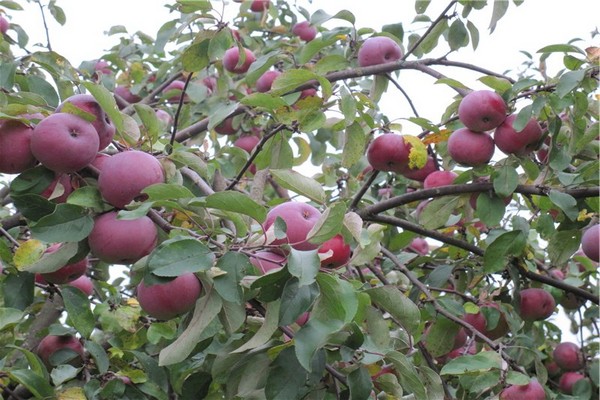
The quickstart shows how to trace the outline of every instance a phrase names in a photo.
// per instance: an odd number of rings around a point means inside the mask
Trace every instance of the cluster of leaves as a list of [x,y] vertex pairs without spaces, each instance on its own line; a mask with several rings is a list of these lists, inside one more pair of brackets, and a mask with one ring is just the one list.
[[[383,32],[355,26],[355,16],[347,9],[330,16],[321,10],[311,14],[280,0],[261,14],[249,10],[250,2],[242,2],[232,24],[220,19],[219,8],[204,0],[180,0],[169,6],[180,16],[164,24],[154,37],[115,26],[108,32],[120,41],[101,58],[109,63],[110,74],[95,71],[95,59],[76,68],[50,47],[29,52],[27,34],[14,22],[0,41],[0,119],[36,112],[51,113],[61,100],[79,91],[91,92],[118,128],[111,151],[134,148],[157,154],[165,170],[167,182],[146,188],[146,198],[119,212],[123,219],[150,214],[162,229],[159,247],[127,270],[141,272],[115,279],[117,267],[96,260],[90,272],[96,289],[90,298],[70,288],[36,284],[32,273],[53,271],[76,254],[88,254],[86,238],[93,226],[93,215],[112,208],[101,200],[94,176],[82,175],[79,186],[62,205],[37,195],[53,178],[42,166],[8,179],[3,198],[0,256],[5,269],[0,279],[0,385],[6,397],[83,398],[223,398],[312,399],[353,398],[475,399],[494,396],[508,384],[526,384],[534,376],[552,396],[566,399],[545,367],[555,344],[561,342],[561,328],[552,320],[525,324],[518,315],[518,290],[544,286],[560,301],[576,300],[567,313],[586,353],[588,380],[576,385],[576,399],[598,398],[597,266],[574,253],[580,248],[581,230],[598,216],[598,148],[597,55],[569,43],[539,49],[541,59],[563,55],[564,69],[551,78],[532,68],[514,78],[453,61],[449,57],[425,58],[430,52],[452,53],[464,46],[478,46],[479,31],[468,16],[489,5],[480,1],[452,1],[437,18],[427,17],[428,1],[416,1],[416,23],[430,26],[424,33],[405,36],[403,23],[384,26]],[[401,129],[377,109],[382,94],[398,85],[391,74],[402,69],[417,69],[458,92],[438,122],[408,115],[406,119],[424,129],[413,140],[415,148],[435,155],[439,167],[460,173],[454,185],[425,191],[419,183],[391,173],[366,172],[365,148],[373,134]],[[498,158],[492,164],[468,169],[455,165],[446,152],[447,136],[461,125],[454,116],[466,86],[434,69],[449,65],[473,70],[481,82],[500,94],[518,116],[514,127],[522,127],[532,116],[542,123],[551,145],[547,164],[528,156]],[[319,244],[340,233],[353,248],[352,261],[340,270],[320,270],[317,252],[289,249],[286,267],[262,277],[248,257],[264,247],[262,226],[269,207],[290,200],[289,191],[311,202],[324,213],[310,240]],[[167,321],[158,321],[143,314],[132,290],[140,279],[172,278],[188,272],[197,273],[204,290],[192,313]],[[476,344],[476,354],[445,360],[466,313],[476,313],[486,300],[499,303],[511,332],[497,341],[484,339]],[[77,333],[87,352],[83,366],[60,365],[48,371],[35,354],[35,346],[45,334]],[[381,33],[407,46],[402,61],[357,69],[356,52],[364,38]],[[224,70],[221,57],[232,45],[251,49],[257,57],[247,73],[237,76]],[[232,145],[237,136],[220,136],[214,129],[229,117],[238,132],[260,132],[262,139],[252,155]],[[306,44],[290,33],[291,25],[304,18],[319,29],[318,37]],[[283,72],[268,93],[252,93],[257,78],[273,67]],[[428,237],[436,247],[426,255],[417,255],[407,247],[416,236]],[[111,94],[120,84],[143,99],[131,105]],[[506,11],[509,1],[494,1],[491,31]],[[185,78],[185,95],[174,102],[168,84]],[[47,243],[67,244],[55,257],[41,256]],[[175,118],[168,131],[155,115],[158,108]],[[53,0],[45,7],[63,24],[65,15]],[[309,162],[321,171],[311,178],[297,171]],[[561,282],[548,274],[552,268],[562,269],[567,278]],[[18,19],[19,3],[0,1]],[[318,95],[300,99],[302,89],[318,88]],[[422,213],[414,213],[419,200],[432,199]],[[469,195],[479,192],[476,211],[469,204]],[[305,311],[311,314],[303,327],[295,322]],[[26,49],[26,56],[15,57],[12,48]],[[499,313],[488,314],[489,324],[497,324]],[[340,27],[325,29],[324,23],[338,22]],[[205,80],[215,78],[216,84],[209,89]],[[499,198],[513,196],[508,206]]]

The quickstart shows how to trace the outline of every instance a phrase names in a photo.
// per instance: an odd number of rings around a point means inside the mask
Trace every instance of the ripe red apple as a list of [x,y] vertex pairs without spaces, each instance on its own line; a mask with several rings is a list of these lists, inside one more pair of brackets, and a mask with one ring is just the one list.
[[250,10],[254,12],[262,12],[266,10],[270,7],[270,0],[253,0],[250,6]]
[[584,364],[583,355],[580,348],[577,344],[570,342],[562,342],[556,346],[553,352],[553,358],[556,363],[562,370],[567,371],[575,371],[583,368]]
[[280,239],[276,239],[270,244],[277,245],[287,243],[297,250],[312,250],[317,249],[320,245],[307,242],[307,235],[313,227],[321,215],[320,211],[314,207],[305,203],[289,201],[278,205],[272,208],[268,213],[264,225],[265,233],[273,225],[277,217],[281,218],[286,224],[286,238]]
[[217,88],[218,82],[217,83],[217,78],[214,76],[207,76],[202,79],[201,83],[207,88],[208,94],[212,94]]
[[513,123],[517,116],[516,114],[509,115],[501,125],[497,127],[494,133],[494,142],[499,149],[506,154],[514,154],[523,156],[533,151],[540,140],[542,136],[542,130],[537,120],[532,118],[527,124],[522,131],[518,132],[513,128]]
[[483,132],[476,132],[466,128],[461,128],[452,133],[447,143],[447,147],[448,153],[453,160],[459,164],[473,167],[487,164],[491,159],[495,150],[494,142],[491,136]]
[[[480,307],[480,311],[475,314],[465,314],[463,318],[465,322],[469,323],[476,329],[491,340],[495,340],[505,335],[510,330],[504,313],[496,302],[484,302]],[[487,308],[494,308],[500,312],[499,320],[496,326],[490,329],[488,327],[488,323],[482,311],[482,310]],[[476,337],[477,342],[481,340]]]
[[435,162],[432,156],[428,156],[426,163],[422,168],[418,169],[413,169],[409,168],[401,174],[406,178],[418,181],[423,182],[429,174],[437,170]]
[[234,120],[233,122],[234,117],[227,117],[220,123],[214,127],[215,132],[219,134],[226,135],[232,135],[236,134],[239,130],[239,126],[238,128],[234,127]]
[[98,153],[94,159],[90,164],[92,166],[99,170],[99,171],[102,170],[105,163],[111,156],[107,154],[103,153]]
[[310,313],[308,312],[304,312],[296,319],[295,323],[301,326],[305,325],[308,321],[310,317]]
[[[71,264],[66,265],[53,272],[45,273],[41,273],[40,276],[47,282],[57,284],[63,284],[74,281],[76,279],[85,274],[89,266],[89,261],[87,257],[86,258]],[[45,250],[45,254],[51,254],[59,250],[62,244],[61,243],[57,243],[50,246]]]
[[[186,83],[180,80],[175,80],[167,85],[163,90],[163,93],[167,93],[172,92],[172,94],[167,100],[171,103],[179,103],[181,97],[181,93],[182,93]],[[186,102],[190,99],[185,93],[183,101]]]
[[546,290],[539,288],[529,288],[520,291],[520,299],[519,314],[524,321],[533,321],[544,320],[553,314],[556,304],[553,296]]
[[269,251],[261,251],[255,253],[249,258],[250,262],[264,274],[270,271],[282,268],[287,262],[287,258],[282,254]]
[[429,245],[427,241],[423,238],[417,237],[412,240],[407,249],[415,252],[421,255],[426,255],[429,251]]
[[[34,124],[26,124],[17,120],[0,121],[0,173],[16,174],[34,166],[38,162],[31,151],[30,144],[32,133],[34,128]],[[40,119],[44,118],[42,114],[37,113],[22,115],[22,117],[29,119]]]
[[148,286],[142,281],[137,287],[137,299],[142,309],[151,316],[160,320],[168,320],[191,310],[200,296],[201,290],[201,284],[197,277],[192,273],[186,273],[166,283]]
[[273,82],[282,72],[275,70],[269,70],[262,74],[256,81],[255,86],[257,91],[263,93],[267,92],[271,89]]
[[98,178],[98,188],[103,198],[112,205],[118,208],[123,208],[132,201],[138,199],[142,198],[141,191],[145,188],[153,184],[164,182],[165,177],[161,164],[156,158],[149,154],[141,151],[133,150],[118,153],[112,156],[104,162]]
[[454,181],[458,175],[452,171],[434,171],[427,176],[423,183],[424,188],[427,189],[444,186],[451,185]]
[[5,34],[6,34],[9,28],[10,24],[8,20],[1,15],[0,16],[0,33],[4,35]]
[[95,116],[95,120],[91,122],[97,132],[99,138],[99,142],[97,150],[100,151],[107,147],[111,142],[114,136],[116,129],[113,123],[97,101],[92,95],[86,94],[76,94],[66,99],[57,107],[56,112],[61,112],[65,103],[70,103],[82,110]]
[[132,93],[129,87],[121,85],[117,85],[114,90],[114,94],[117,95],[127,102],[130,103],[135,103],[139,102],[142,98],[141,97],[137,95]]
[[473,355],[477,353],[477,350],[476,345],[474,341],[471,341],[470,344],[466,344],[463,346],[455,349],[450,352],[446,355],[444,357],[445,360],[448,361],[456,358],[463,355]]
[[82,291],[82,292],[88,296],[92,296],[94,289],[92,281],[87,275],[83,275],[78,278],[72,281],[67,283],[69,286],[75,287]]
[[363,67],[382,64],[397,61],[402,58],[402,50],[399,44],[389,37],[383,36],[377,36],[365,39],[358,52],[358,63],[360,67]]
[[524,385],[511,385],[502,390],[499,396],[500,400],[546,400],[546,395],[543,387],[536,379],[532,379],[528,384]]
[[302,40],[306,42],[312,41],[317,35],[317,31],[316,27],[312,26],[309,21],[302,21],[295,24],[292,28],[292,33],[297,36]]
[[92,253],[100,259],[108,263],[125,264],[130,264],[151,253],[156,245],[158,237],[157,229],[151,219],[146,216],[136,219],[129,220],[117,219],[117,211],[112,211],[95,217],[94,226],[88,238],[88,242]]
[[98,151],[99,141],[98,133],[92,124],[73,114],[61,113],[55,113],[42,120],[33,130],[31,137],[31,152],[45,167],[56,172],[76,172],[89,164],[95,157]]
[[[57,174],[56,176],[46,189],[40,193],[41,196],[51,200],[56,203],[65,203],[68,197],[74,190],[71,176],[68,174]],[[62,194],[54,194],[55,191],[58,184],[62,187]]]
[[41,340],[37,347],[36,352],[46,366],[50,368],[53,364],[51,359],[54,354],[60,350],[73,352],[73,358],[71,362],[76,365],[80,365],[82,363],[84,355],[84,349],[80,341],[74,335],[48,335]]
[[102,73],[104,75],[110,75],[114,72],[110,69],[109,63],[104,60],[96,60],[95,64],[94,65],[94,71]]
[[351,250],[350,245],[346,244],[342,235],[338,234],[321,244],[318,251],[320,253],[325,253],[330,250],[334,253],[325,259],[321,260],[321,267],[326,268],[338,268],[346,264],[350,260],[351,254]]
[[254,149],[259,142],[260,142],[260,138],[254,135],[242,135],[244,136],[240,136],[234,143],[234,147],[235,146],[244,150],[250,154]]
[[403,136],[392,133],[386,133],[374,139],[370,144],[367,150],[367,158],[369,163],[373,169],[381,171],[389,171],[398,173],[402,173],[408,170],[410,146],[404,141]]
[[576,372],[566,372],[561,375],[559,382],[559,390],[563,393],[568,394],[572,394],[573,387],[578,380],[586,379],[586,376],[580,373]]
[[600,224],[596,224],[584,231],[581,240],[581,245],[583,253],[589,258],[594,261],[599,262],[600,260]]
[[163,127],[168,127],[173,121],[173,117],[166,111],[161,109],[157,109],[156,111],[155,109],[155,114],[159,121],[162,123]]
[[253,62],[256,61],[256,58],[252,51],[244,48],[245,55],[245,59],[242,65],[238,66],[238,63],[240,59],[240,51],[237,46],[231,48],[226,51],[223,57],[223,66],[228,72],[239,74],[247,72]]
[[476,132],[482,132],[491,130],[497,128],[506,118],[507,109],[506,104],[500,95],[493,91],[487,90],[479,90],[471,92],[464,97],[461,101],[458,108],[458,116],[461,122],[469,129]]

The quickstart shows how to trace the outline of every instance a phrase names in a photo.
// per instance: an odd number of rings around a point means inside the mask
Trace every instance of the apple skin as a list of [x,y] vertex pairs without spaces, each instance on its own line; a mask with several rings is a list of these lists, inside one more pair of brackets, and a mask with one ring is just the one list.
[[553,314],[556,304],[552,295],[546,290],[539,288],[529,288],[520,291],[520,301],[519,314],[524,321],[537,321],[546,319]]
[[[71,264],[66,265],[53,272],[47,273],[41,273],[40,276],[47,282],[55,284],[64,284],[73,281],[86,273],[89,266],[89,261],[87,257],[86,258]],[[50,246],[45,250],[44,254],[51,254],[59,250],[62,245],[61,243],[57,243]]]
[[[175,80],[167,85],[163,90],[163,93],[167,93],[171,91],[176,92],[174,91],[179,91],[180,93],[175,94],[168,98],[168,102],[173,103],[179,103],[181,97],[181,93],[182,93],[186,83],[180,80]],[[189,100],[189,98],[186,93],[183,98],[184,102],[185,102]]]
[[130,264],[151,253],[155,247],[158,239],[158,234],[157,229],[151,219],[146,216],[137,219],[127,220],[123,220],[117,219],[117,211],[112,211],[95,217],[94,226],[88,238],[88,243],[93,254],[103,261],[108,263],[123,264]]
[[244,135],[240,137],[234,142],[234,146],[240,148],[244,150],[250,154],[258,144],[260,142],[260,138],[258,136],[252,135]]
[[90,279],[87,275],[83,275],[78,278],[72,281],[67,283],[69,286],[75,287],[82,291],[82,292],[88,296],[90,296],[93,294],[94,290],[93,284],[91,278]]
[[97,118],[92,123],[97,132],[99,139],[98,152],[104,149],[111,143],[116,131],[116,128],[104,110],[92,95],[86,94],[76,94],[66,99],[57,107],[56,112],[60,112],[64,106],[64,104],[68,102],[82,110],[95,116]]
[[63,349],[71,349],[80,356],[71,361],[74,365],[79,365],[82,363],[84,355],[84,349],[80,341],[74,335],[47,335],[39,343],[37,347],[36,352],[45,365],[49,368],[51,367],[50,357],[57,351]]
[[[40,193],[41,196],[54,202],[55,203],[65,203],[68,197],[74,190],[71,176],[68,174],[57,174],[56,176],[46,189]],[[62,185],[64,192],[59,196],[52,198],[51,197],[58,183]]]
[[163,183],[165,179],[163,170],[159,161],[151,155],[141,151],[133,150],[120,152],[112,156],[104,162],[98,178],[98,188],[103,198],[114,207],[123,208],[132,201],[139,198],[143,189],[153,184],[159,183]]
[[473,167],[487,164],[491,160],[495,150],[494,141],[491,136],[486,133],[481,133],[465,128],[461,128],[452,133],[447,143],[447,147],[448,153],[453,160],[459,164]]
[[156,111],[155,109],[155,114],[158,120],[160,121],[163,126],[163,128],[167,127],[172,124],[173,120],[173,117],[166,111],[161,109],[157,109]]
[[267,92],[271,89],[273,82],[282,72],[275,70],[269,70],[262,74],[257,80],[255,84],[255,87],[258,92],[263,93]]
[[239,74],[247,72],[253,62],[256,61],[256,57],[251,50],[244,48],[245,56],[244,62],[241,66],[237,66],[238,62],[240,58],[240,51],[238,47],[232,47],[226,51],[223,57],[223,66],[228,72]]
[[10,24],[8,20],[1,15],[0,16],[0,33],[4,35],[5,34],[6,34],[9,28]]
[[256,253],[252,256],[250,256],[249,261],[264,274],[270,271],[279,269],[283,267],[286,263],[287,259],[284,255],[270,251],[261,251]]
[[99,141],[98,133],[92,124],[72,114],[56,113],[45,118],[33,129],[30,146],[32,154],[42,164],[49,169],[58,173],[75,172],[87,166],[95,157],[98,151]]
[[476,132],[485,132],[497,128],[506,118],[507,108],[506,104],[500,95],[493,91],[487,90],[478,90],[467,94],[461,101],[458,108],[458,116],[461,122],[469,129]]
[[397,61],[402,58],[402,48],[392,39],[385,36],[377,36],[375,37],[371,37],[366,39],[358,51],[358,63],[360,67],[363,67],[382,64]]
[[553,358],[557,365],[564,371],[575,371],[583,368],[584,364],[583,356],[580,348],[577,344],[570,342],[563,342],[558,344],[553,351]]
[[297,36],[302,40],[306,42],[312,41],[317,35],[317,31],[316,27],[312,26],[309,21],[302,21],[295,24],[292,28],[292,33]]
[[429,174],[438,170],[436,166],[435,162],[432,156],[428,156],[426,163],[422,168],[418,169],[411,169],[409,168],[405,171],[401,173],[406,178],[418,181],[423,182]]
[[504,122],[494,130],[494,142],[499,149],[506,154],[513,154],[523,156],[528,154],[535,149],[543,134],[541,127],[535,118],[530,120],[522,131],[516,132],[512,125],[517,116],[515,113],[506,118]]
[[104,75],[110,75],[114,72],[110,69],[109,63],[103,60],[96,60],[95,64],[94,65],[94,71],[102,73]]
[[499,396],[500,400],[521,400],[525,399],[530,400],[546,400],[546,395],[543,387],[536,379],[532,379],[528,384],[524,385],[511,385],[502,390]]
[[[509,330],[505,315],[497,304],[493,302],[487,302],[480,305],[480,310],[484,308],[494,308],[500,311],[500,317],[496,327],[490,330],[487,329],[487,322],[484,314],[480,311],[475,314],[465,314],[463,318],[464,321],[470,324],[476,329],[491,340],[495,340],[505,335]],[[477,336],[474,340],[481,341]]]
[[213,76],[207,76],[202,79],[201,83],[207,88],[208,94],[212,94],[217,88],[218,84],[217,82],[217,78]]
[[454,181],[458,175],[452,171],[435,171],[430,173],[423,182],[424,189],[429,189],[437,187],[445,186],[453,184]]
[[262,12],[270,8],[270,0],[253,0],[250,6],[250,10],[254,12]]
[[586,376],[580,373],[576,372],[566,372],[561,375],[559,382],[559,389],[562,393],[567,394],[572,394],[573,387],[578,380],[586,379]]
[[593,261],[600,262],[600,224],[597,224],[584,231],[581,240],[581,247],[584,254]]
[[428,242],[423,238],[421,238],[417,237],[412,240],[408,247],[408,250],[416,252],[416,253],[421,255],[425,255],[430,252],[428,251],[430,250]]
[[227,117],[220,123],[214,127],[215,132],[222,135],[232,135],[236,134],[239,130],[240,129],[235,128],[233,124],[233,117]]
[[373,169],[381,171],[401,173],[408,171],[410,146],[406,144],[402,136],[392,133],[386,133],[374,139],[370,144],[367,150],[367,160]]
[[335,269],[347,264],[351,256],[351,249],[350,245],[346,244],[342,235],[338,234],[321,244],[318,251],[320,253],[325,253],[330,250],[334,253],[326,259],[321,260],[321,267]]
[[264,225],[265,233],[273,224],[278,216],[285,221],[287,229],[287,237],[282,239],[276,239],[270,244],[277,245],[288,243],[295,249],[305,251],[317,249],[320,245],[311,243],[307,241],[307,235],[321,216],[321,212],[313,206],[305,203],[289,201],[278,205],[272,208],[268,213]]
[[443,356],[444,360],[447,361],[451,360],[463,355],[473,355],[477,353],[476,345],[474,341],[471,341],[469,346],[468,349],[466,344],[463,346],[455,349],[448,353],[447,355]]
[[[31,152],[30,143],[34,125],[29,125],[17,120],[0,121],[0,173],[16,174],[24,171],[34,166],[38,161]],[[33,114],[21,115],[26,118],[44,119],[42,114],[37,113]]]
[[129,87],[121,85],[117,85],[114,90],[114,94],[117,95],[130,104],[139,102],[142,98],[140,96],[133,94],[129,88]]
[[186,273],[166,283],[148,286],[142,281],[137,287],[137,299],[142,309],[151,316],[160,320],[169,320],[192,309],[200,295],[202,287],[197,277],[192,273]]

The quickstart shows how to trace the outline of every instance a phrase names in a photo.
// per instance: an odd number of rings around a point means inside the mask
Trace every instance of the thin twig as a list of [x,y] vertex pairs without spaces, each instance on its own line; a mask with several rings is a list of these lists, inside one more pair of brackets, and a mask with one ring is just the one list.
[[184,86],[181,92],[177,108],[175,113],[171,131],[170,145],[168,153],[169,155],[173,150],[173,148],[178,127],[180,113],[184,104],[185,96],[186,91],[193,76],[193,73],[190,73],[186,79]]
[[419,114],[412,100],[408,94],[392,76],[389,73],[385,75],[392,83],[403,95],[406,99],[414,114],[417,118],[419,118]]
[[49,34],[49,30],[46,19],[44,10],[44,6],[42,5],[40,0],[36,1],[40,9],[44,28],[47,41],[47,48],[49,51],[53,51],[52,48]]
[[408,56],[412,54],[418,47],[427,37],[433,30],[443,19],[447,18],[446,14],[457,2],[457,0],[452,0],[448,5],[432,23],[426,31],[413,45],[406,53],[402,58],[402,60],[406,60]]
[[369,176],[363,185],[354,197],[348,207],[349,210],[354,210],[357,208],[358,204],[364,195],[370,187],[378,175],[379,171],[375,170],[372,170]]

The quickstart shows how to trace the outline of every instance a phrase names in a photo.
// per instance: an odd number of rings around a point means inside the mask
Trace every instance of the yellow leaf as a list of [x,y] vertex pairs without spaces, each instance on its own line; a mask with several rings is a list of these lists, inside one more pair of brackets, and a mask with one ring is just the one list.
[[22,270],[26,266],[30,265],[34,263],[40,259],[46,248],[43,242],[34,239],[30,239],[20,245],[15,252],[14,256],[13,261],[17,269]]
[[69,387],[69,388],[59,393],[57,397],[58,400],[85,400],[86,398],[85,393],[82,387]]
[[580,211],[577,218],[577,221],[584,221],[593,217],[594,215],[595,214],[587,211],[589,210],[586,209],[584,209]]
[[427,161],[427,149],[424,143],[416,136],[404,135],[403,137],[404,141],[411,145],[409,156],[409,168],[414,169],[419,169],[424,167]]
[[432,144],[436,144],[442,142],[447,141],[452,131],[447,129],[443,129],[436,133],[431,133],[426,136],[423,140],[423,143],[427,145]]

